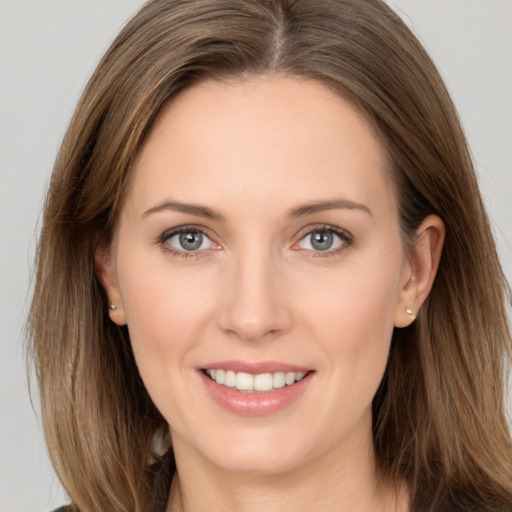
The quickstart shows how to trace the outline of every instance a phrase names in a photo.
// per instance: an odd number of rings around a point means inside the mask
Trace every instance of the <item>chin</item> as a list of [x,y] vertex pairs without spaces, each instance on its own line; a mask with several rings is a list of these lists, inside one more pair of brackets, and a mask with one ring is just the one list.
[[306,457],[304,448],[307,444],[306,440],[301,440],[290,438],[283,440],[283,436],[276,433],[272,436],[266,435],[262,432],[249,432],[245,431],[234,433],[214,439],[210,435],[208,446],[201,446],[201,443],[191,443],[200,454],[215,466],[229,472],[250,475],[275,475],[282,474],[292,471],[305,462]]
[[242,475],[261,476],[273,476],[286,474],[298,468],[301,464],[301,460],[289,456],[285,457],[280,457],[273,454],[262,454],[261,452],[256,454],[241,453],[233,454],[228,454],[217,461],[213,461],[220,467],[226,471]]

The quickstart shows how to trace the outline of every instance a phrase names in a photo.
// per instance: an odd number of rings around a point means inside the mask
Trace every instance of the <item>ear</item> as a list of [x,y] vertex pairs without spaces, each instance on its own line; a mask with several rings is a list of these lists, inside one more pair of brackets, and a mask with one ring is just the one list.
[[418,311],[430,292],[438,269],[445,237],[445,226],[442,220],[436,215],[430,215],[424,219],[417,231],[415,243],[411,251],[408,266],[395,310],[394,323],[395,327],[406,327],[414,321]]
[[111,320],[118,325],[126,325],[126,316],[121,294],[115,270],[111,248],[100,244],[95,250],[94,254],[95,270],[98,277],[107,295],[109,306],[109,315]]

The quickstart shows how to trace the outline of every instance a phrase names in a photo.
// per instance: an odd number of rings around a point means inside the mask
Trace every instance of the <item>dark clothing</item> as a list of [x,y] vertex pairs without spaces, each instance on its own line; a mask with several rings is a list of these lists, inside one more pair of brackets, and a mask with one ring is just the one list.
[[[176,470],[174,455],[171,449],[161,459],[151,467],[148,470],[152,476],[151,486],[153,490],[150,497],[150,501],[147,505],[147,512],[165,512],[172,480]],[[72,512],[71,506],[62,506],[52,512]]]

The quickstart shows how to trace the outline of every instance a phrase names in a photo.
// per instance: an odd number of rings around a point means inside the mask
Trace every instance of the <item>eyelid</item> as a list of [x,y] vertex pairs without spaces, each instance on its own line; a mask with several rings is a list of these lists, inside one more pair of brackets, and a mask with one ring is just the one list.
[[[292,245],[292,249],[306,251],[314,254],[314,256],[329,256],[342,251],[348,247],[352,246],[354,242],[354,238],[352,234],[346,230],[342,228],[328,224],[320,224],[316,225],[310,225],[300,231],[296,236],[299,240]],[[339,237],[343,242],[340,246],[333,249],[329,249],[322,251],[300,248],[295,249],[304,238],[316,231],[324,231],[332,233]]]
[[[167,230],[157,237],[156,243],[161,246],[165,250],[176,256],[180,256],[185,258],[190,257],[197,257],[204,256],[207,251],[212,250],[217,250],[221,248],[220,244],[215,239],[209,232],[210,231],[201,226],[191,224],[189,225],[181,225]],[[174,236],[189,232],[198,232],[216,246],[206,249],[200,249],[193,251],[181,250],[167,243],[168,240]]]
[[[220,243],[210,234],[210,230],[198,225],[190,224],[173,227],[167,230],[157,237],[156,243],[161,246],[167,251],[174,255],[184,257],[198,257],[205,256],[210,250],[218,250],[222,248]],[[299,250],[311,253],[315,256],[330,256],[338,253],[353,245],[354,241],[353,235],[345,229],[328,224],[314,224],[301,229],[294,238],[298,240],[291,245],[292,250]],[[191,231],[195,231],[200,233],[207,238],[215,246],[207,249],[200,249],[193,251],[181,250],[166,243],[170,238],[178,234]],[[327,249],[323,251],[302,248],[296,246],[307,236],[316,231],[324,231],[332,233],[339,237],[343,242],[340,246],[333,249]]]

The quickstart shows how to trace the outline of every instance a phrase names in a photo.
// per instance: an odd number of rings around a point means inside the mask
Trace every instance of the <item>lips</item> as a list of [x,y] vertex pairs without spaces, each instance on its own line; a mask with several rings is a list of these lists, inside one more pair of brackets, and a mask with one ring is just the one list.
[[270,414],[285,408],[302,395],[309,385],[315,372],[311,369],[287,364],[271,362],[261,363],[251,363],[231,361],[210,364],[200,372],[203,382],[211,397],[220,405],[231,412],[244,415],[257,415]]

